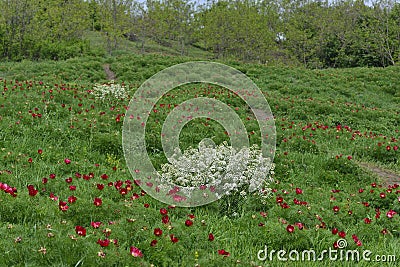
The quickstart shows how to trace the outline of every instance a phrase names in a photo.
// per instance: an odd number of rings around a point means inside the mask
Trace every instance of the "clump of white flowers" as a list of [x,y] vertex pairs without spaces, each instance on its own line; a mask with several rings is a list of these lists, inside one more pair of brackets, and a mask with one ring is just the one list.
[[270,158],[264,158],[260,149],[255,145],[237,151],[232,147],[225,142],[217,146],[212,146],[200,145],[198,149],[194,148],[187,149],[183,154],[175,153],[168,163],[161,166],[161,179],[167,182],[186,187],[199,187],[203,185],[216,187],[216,191],[219,196],[237,194],[244,198],[248,197],[246,192],[254,192],[264,198],[268,197],[271,190],[268,186],[273,182],[272,174],[273,176],[274,165]]
[[108,83],[102,84],[95,84],[93,88],[92,93],[97,98],[103,101],[117,99],[124,99],[128,96],[124,85],[116,84],[114,80],[112,80]]

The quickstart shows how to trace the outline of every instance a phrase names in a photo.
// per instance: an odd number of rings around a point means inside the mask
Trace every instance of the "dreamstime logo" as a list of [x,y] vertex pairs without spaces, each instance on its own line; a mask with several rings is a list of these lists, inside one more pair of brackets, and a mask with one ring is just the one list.
[[273,249],[269,251],[267,245],[264,246],[264,249],[258,251],[257,256],[258,260],[263,261],[270,260],[268,261],[273,261],[275,257],[279,261],[321,261],[327,259],[331,261],[351,261],[358,262],[361,260],[365,261],[384,262],[395,262],[396,260],[395,255],[377,255],[371,258],[372,251],[368,250],[364,250],[362,251],[345,249],[348,244],[346,239],[339,239],[337,242],[337,249],[328,248],[328,250],[324,250],[318,254],[314,249],[300,251],[294,250],[287,251],[282,249],[283,250],[275,250]]
[[[258,87],[243,73],[231,67],[222,64],[209,62],[188,62],[170,67],[159,72],[143,83],[132,98],[125,116],[123,128],[123,148],[126,162],[132,176],[149,195],[165,203],[178,206],[193,207],[207,204],[219,199],[226,191],[222,185],[217,187],[204,185],[197,187],[184,187],[165,181],[154,167],[147,152],[145,139],[146,133],[146,123],[155,105],[159,99],[173,89],[182,85],[193,83],[207,83],[221,86],[238,95],[246,104],[256,117],[261,134],[261,146],[262,156],[272,162],[275,153],[276,133],[273,116],[267,101]],[[226,104],[218,100],[204,97],[197,97],[186,101],[176,107],[168,115],[164,122],[162,129],[161,140],[164,153],[169,162],[173,163],[173,156],[178,152],[178,157],[183,155],[179,148],[179,135],[185,124],[195,118],[210,118],[222,125],[230,137],[230,144],[237,151],[249,147],[248,135],[245,126],[235,111]],[[211,139],[203,139],[199,145],[210,142],[215,145]],[[225,177],[224,184],[231,178]]]

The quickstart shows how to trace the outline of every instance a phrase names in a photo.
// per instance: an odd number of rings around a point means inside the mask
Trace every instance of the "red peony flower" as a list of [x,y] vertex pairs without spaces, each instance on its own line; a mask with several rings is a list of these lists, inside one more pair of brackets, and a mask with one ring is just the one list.
[[82,236],[86,236],[86,229],[84,227],[80,226],[76,226],[75,228],[75,232],[79,235]]
[[336,235],[338,233],[338,229],[337,228],[333,228],[332,230],[332,234]]
[[163,208],[160,209],[160,214],[165,215],[168,213],[167,209]]
[[296,194],[302,194],[303,192],[303,190],[299,188],[296,188]]
[[130,254],[134,257],[143,257],[143,256],[142,252],[136,247],[132,246],[130,248]]
[[67,158],[64,159],[65,164],[70,164],[71,162],[71,160]]
[[29,193],[30,196],[35,196],[38,192],[39,191],[35,189],[33,185],[29,185],[27,186]]
[[73,203],[76,202],[77,198],[74,196],[72,195],[68,197],[68,201],[69,203]]
[[214,235],[211,233],[209,233],[208,238],[209,241],[213,241],[214,239]]
[[339,211],[339,207],[338,206],[334,206],[333,209],[333,210],[335,213]]
[[162,217],[162,221],[164,224],[168,224],[169,223],[169,219],[168,215],[166,215]]
[[333,244],[334,249],[338,249],[339,247],[338,243],[336,240]]
[[97,206],[101,206],[102,204],[102,199],[100,198],[95,198],[94,201],[94,205]]
[[229,257],[230,255],[231,254],[223,249],[220,250],[218,250],[218,253],[219,255],[223,255],[225,257]]
[[105,240],[98,239],[96,243],[100,245],[101,247],[105,247],[109,246],[110,242],[110,240],[108,239],[103,239]]
[[96,229],[100,227],[102,223],[103,222],[91,222],[91,226]]
[[68,207],[67,202],[61,201],[59,201],[59,209],[62,211],[66,211],[69,209],[69,205]]
[[97,189],[99,190],[103,190],[104,188],[104,184],[96,184]]
[[162,234],[162,230],[159,228],[155,228],[154,231],[154,235],[159,236],[163,235]]
[[293,233],[294,231],[294,226],[289,224],[286,228],[286,229],[289,233]]
[[170,234],[170,238],[173,243],[176,243],[180,240],[172,234]]
[[398,213],[393,210],[389,210],[386,214],[388,218],[393,218],[394,215]]
[[344,238],[345,238],[346,234],[344,231],[341,231],[338,233],[339,237]]
[[188,226],[188,227],[193,225],[193,221],[188,219],[188,220],[185,221],[185,225]]
[[302,230],[304,227],[303,223],[299,222],[296,222],[295,225],[300,229],[298,230]]

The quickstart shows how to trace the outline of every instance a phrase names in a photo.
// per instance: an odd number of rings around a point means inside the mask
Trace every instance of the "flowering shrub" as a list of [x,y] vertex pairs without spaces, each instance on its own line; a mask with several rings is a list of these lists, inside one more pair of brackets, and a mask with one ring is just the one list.
[[117,84],[116,85],[114,80],[112,80],[108,83],[104,84],[95,84],[93,88],[92,94],[96,96],[95,97],[104,101],[116,99],[125,99],[127,96],[126,89],[124,85]]
[[171,159],[171,163],[163,164],[161,167],[162,172],[161,179],[167,182],[186,187],[202,187],[206,185],[210,187],[215,187],[218,197],[228,196],[229,202],[236,202],[240,199],[246,199],[249,190],[251,192],[257,190],[255,194],[261,197],[263,201],[269,197],[271,189],[268,187],[273,180],[272,176],[274,173],[274,165],[269,158],[264,158],[261,151],[256,144],[248,148],[244,148],[237,152],[233,147],[227,145],[227,142],[223,142],[218,146],[214,147],[205,145],[201,143],[198,149],[189,147],[182,155],[178,156],[177,150]]

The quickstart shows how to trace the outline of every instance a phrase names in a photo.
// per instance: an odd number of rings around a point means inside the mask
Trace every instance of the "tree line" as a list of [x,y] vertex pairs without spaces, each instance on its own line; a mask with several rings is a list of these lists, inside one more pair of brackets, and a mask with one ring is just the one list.
[[150,40],[169,47],[172,43],[178,46],[182,55],[190,55],[190,47],[197,47],[210,52],[217,58],[221,58],[269,64],[301,65],[312,68],[371,66],[383,66],[394,65],[400,62],[400,2],[392,0],[378,0],[365,2],[358,0],[321,1],[299,0],[218,0],[196,1],[170,0],[149,0],[142,2],[126,0],[0,0],[0,55],[3,60],[42,59],[62,59],[87,54],[96,54],[87,38],[87,32],[98,32],[104,36],[106,50],[110,52],[117,49],[124,38],[139,43],[143,49]]

